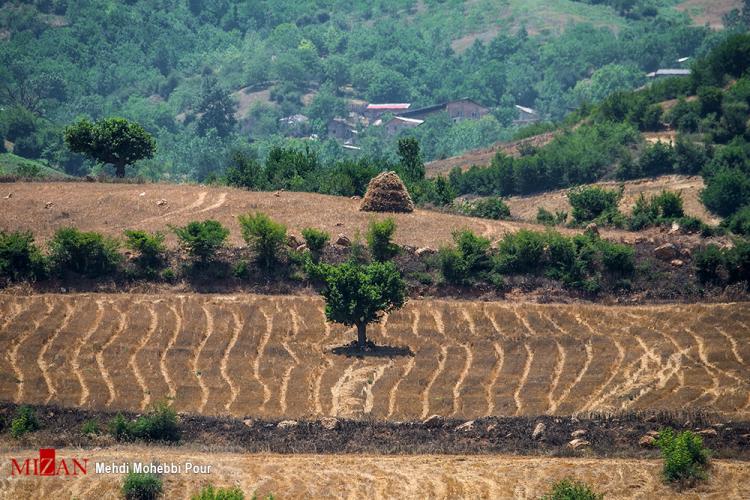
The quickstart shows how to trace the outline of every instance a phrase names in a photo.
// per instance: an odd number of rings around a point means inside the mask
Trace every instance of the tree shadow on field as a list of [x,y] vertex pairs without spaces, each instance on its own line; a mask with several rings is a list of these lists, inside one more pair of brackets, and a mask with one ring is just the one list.
[[331,353],[338,355],[343,355],[347,357],[354,357],[363,358],[367,357],[390,358],[400,356],[415,356],[414,352],[407,346],[399,346],[377,345],[372,342],[368,341],[364,350],[359,349],[356,340],[346,345],[336,347],[331,349]]

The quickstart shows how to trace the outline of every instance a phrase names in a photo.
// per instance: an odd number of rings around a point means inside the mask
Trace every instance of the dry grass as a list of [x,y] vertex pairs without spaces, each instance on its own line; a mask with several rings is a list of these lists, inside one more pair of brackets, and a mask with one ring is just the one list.
[[[65,449],[57,451],[60,457],[89,457],[90,468],[95,463],[147,462],[212,465],[209,475],[168,474],[163,478],[166,498],[187,499],[209,483],[224,487],[240,487],[249,499],[255,491],[260,499],[271,493],[277,498],[536,498],[547,492],[553,483],[568,476],[585,481],[607,498],[650,498],[717,499],[746,498],[750,497],[750,468],[743,462],[714,460],[710,479],[696,488],[679,494],[661,481],[660,462],[653,460],[557,458],[529,458],[510,456],[423,455],[419,456],[323,455],[298,455],[211,453],[181,448],[163,448],[128,446],[117,449],[91,450]],[[121,475],[98,475],[90,472],[88,476],[79,478],[27,477],[3,481],[0,490],[3,498],[74,498],[107,500],[120,498]],[[38,456],[38,449],[2,453],[0,459],[5,463],[18,456]]]
[[[708,223],[717,224],[720,220],[708,211],[702,203],[699,196],[704,184],[702,177],[696,176],[669,175],[659,177],[623,182],[602,182],[594,184],[609,189],[617,189],[619,185],[623,184],[625,188],[623,197],[620,203],[620,210],[629,214],[637,199],[641,193],[647,197],[655,195],[664,190],[676,191],[682,193],[685,211],[687,215],[695,216]],[[514,196],[507,200],[512,215],[525,221],[535,221],[538,208],[542,207],[552,212],[559,210],[571,212],[571,208],[566,195],[569,190],[565,189],[528,196]]]
[[[277,196],[269,192],[252,192],[233,188],[196,185],[152,184],[113,184],[69,182],[19,183],[0,184],[0,228],[11,230],[32,230],[40,241],[46,241],[61,227],[72,226],[120,237],[124,229],[167,230],[170,225],[182,225],[193,220],[216,219],[231,229],[231,245],[243,245],[237,215],[259,210],[287,225],[291,232],[299,234],[302,228],[310,226],[326,230],[334,236],[342,232],[352,238],[358,233],[364,235],[371,220],[392,216],[397,224],[395,239],[399,244],[436,247],[451,242],[451,233],[457,229],[466,228],[490,238],[496,238],[520,228],[538,227],[529,224],[486,220],[423,210],[397,214],[376,214],[359,211],[361,200],[307,193],[282,192]],[[169,203],[164,206],[156,205],[161,198]],[[174,236],[168,236],[168,244],[175,244]]]
[[449,301],[414,301],[368,332],[377,345],[409,348],[413,356],[380,354],[358,359],[330,352],[355,337],[352,330],[324,323],[323,302],[315,297],[232,295],[92,295],[0,296],[0,353],[0,399],[17,403],[52,404],[100,409],[141,411],[157,400],[170,399],[178,411],[214,415],[307,418],[325,416],[410,420],[434,414],[466,419],[490,415],[565,415],[595,411],[712,409],[734,419],[750,419],[750,310],[744,304],[631,307],[520,304]]

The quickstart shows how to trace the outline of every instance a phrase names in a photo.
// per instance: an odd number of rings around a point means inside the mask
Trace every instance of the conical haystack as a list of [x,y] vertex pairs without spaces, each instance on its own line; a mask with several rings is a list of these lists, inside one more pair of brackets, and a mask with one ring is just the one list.
[[412,212],[414,209],[414,204],[403,182],[395,172],[383,172],[375,177],[369,182],[367,191],[363,199],[360,210],[364,211],[383,212]]

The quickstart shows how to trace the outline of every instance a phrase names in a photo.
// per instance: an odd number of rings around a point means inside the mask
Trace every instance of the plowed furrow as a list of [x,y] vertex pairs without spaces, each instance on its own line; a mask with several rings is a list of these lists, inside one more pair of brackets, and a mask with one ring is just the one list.
[[174,406],[177,411],[196,411],[202,402],[203,392],[195,364],[196,353],[206,332],[206,318],[202,308],[203,299],[194,296],[186,297],[178,311],[181,317],[177,334],[166,355],[165,364],[175,391]]
[[140,343],[139,348],[133,355],[132,362],[137,368],[139,374],[148,392],[142,403],[143,408],[155,403],[167,402],[171,394],[167,379],[161,369],[161,362],[162,356],[166,350],[175,328],[175,317],[171,312],[168,304],[162,300],[145,303],[149,316],[149,330]]

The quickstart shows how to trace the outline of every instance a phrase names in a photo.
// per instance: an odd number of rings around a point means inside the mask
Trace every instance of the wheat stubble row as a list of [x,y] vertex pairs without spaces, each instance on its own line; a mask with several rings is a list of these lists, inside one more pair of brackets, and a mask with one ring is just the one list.
[[354,358],[331,353],[331,349],[353,339],[353,331],[324,322],[323,302],[314,296],[69,294],[65,295],[0,296],[0,400],[108,409],[141,410],[160,400],[170,400],[177,410],[215,415],[306,418],[328,415],[356,418],[418,419],[433,414],[462,418],[496,415],[572,414],[591,411],[710,408],[732,418],[749,418],[750,409],[750,308],[740,304],[615,307],[592,305],[553,305],[416,300],[368,330],[377,344],[410,348],[414,356]]

